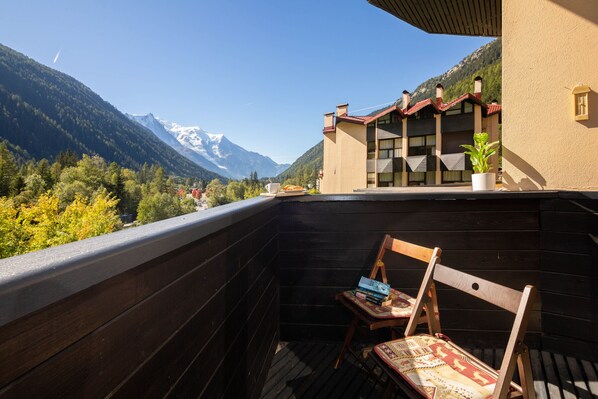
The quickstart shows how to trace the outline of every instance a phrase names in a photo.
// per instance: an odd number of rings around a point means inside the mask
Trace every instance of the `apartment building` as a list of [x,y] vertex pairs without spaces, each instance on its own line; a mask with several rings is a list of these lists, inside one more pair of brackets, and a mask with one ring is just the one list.
[[[374,115],[366,116],[349,115],[348,104],[337,105],[336,112],[324,114],[324,149],[323,170],[320,186],[321,193],[347,193],[358,189],[380,187],[396,187],[467,183],[471,181],[472,168],[460,145],[473,143],[472,137],[474,132],[488,132],[492,141],[498,140],[501,107],[498,103],[486,104],[482,102],[482,79],[478,77],[474,82],[474,93],[466,93],[449,102],[443,101],[444,87],[440,84],[436,85],[436,99],[428,99],[412,104],[410,93],[404,90],[402,101],[403,107],[391,106]],[[498,165],[498,156],[494,155],[493,165]]]

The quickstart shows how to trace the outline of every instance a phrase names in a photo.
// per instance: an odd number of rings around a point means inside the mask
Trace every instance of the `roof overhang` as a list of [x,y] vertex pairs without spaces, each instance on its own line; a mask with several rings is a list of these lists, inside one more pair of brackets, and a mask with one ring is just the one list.
[[437,33],[474,36],[489,36],[496,37],[501,36],[502,24],[502,0],[367,0],[373,5],[386,11],[404,21],[429,33]]

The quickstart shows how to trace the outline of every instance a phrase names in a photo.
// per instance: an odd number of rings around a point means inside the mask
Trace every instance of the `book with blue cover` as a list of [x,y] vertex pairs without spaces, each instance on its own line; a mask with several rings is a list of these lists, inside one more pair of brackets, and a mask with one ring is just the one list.
[[362,276],[359,282],[358,287],[359,288],[380,294],[386,297],[390,294],[390,285],[385,283]]

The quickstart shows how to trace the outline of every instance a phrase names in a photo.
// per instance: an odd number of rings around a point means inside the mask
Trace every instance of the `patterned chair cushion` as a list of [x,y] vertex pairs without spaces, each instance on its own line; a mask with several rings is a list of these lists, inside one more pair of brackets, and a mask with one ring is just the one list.
[[491,398],[497,381],[497,373],[491,373],[476,364],[468,353],[460,351],[443,340],[429,335],[417,335],[376,345],[373,350],[387,365],[401,375],[404,380],[425,397],[433,399],[456,398],[476,399],[481,398]]
[[350,290],[342,293],[342,295],[352,302],[372,317],[383,319],[392,318],[408,318],[411,316],[416,300],[416,299],[400,291],[390,288],[390,297],[392,301],[391,305],[387,306],[380,306],[361,298],[355,297]]

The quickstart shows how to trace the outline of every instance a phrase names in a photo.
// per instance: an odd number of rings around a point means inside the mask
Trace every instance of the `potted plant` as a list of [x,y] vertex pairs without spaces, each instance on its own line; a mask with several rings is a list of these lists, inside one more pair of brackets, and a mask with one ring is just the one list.
[[488,134],[484,132],[480,133],[474,133],[473,136],[474,145],[465,144],[460,146],[466,149],[465,154],[469,155],[473,168],[474,173],[472,176],[472,187],[473,191],[493,191],[495,188],[495,184],[496,178],[495,173],[490,173],[492,166],[489,162],[489,158],[496,153],[496,148],[498,145],[498,141],[490,143],[488,143]]

